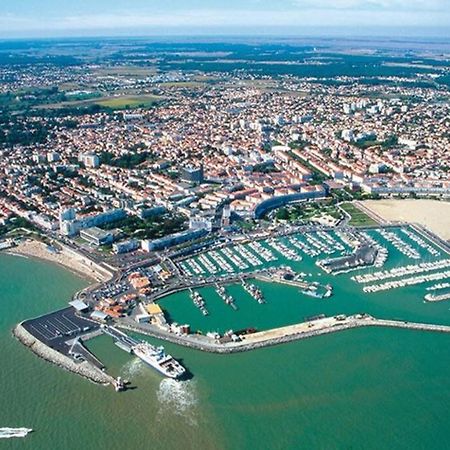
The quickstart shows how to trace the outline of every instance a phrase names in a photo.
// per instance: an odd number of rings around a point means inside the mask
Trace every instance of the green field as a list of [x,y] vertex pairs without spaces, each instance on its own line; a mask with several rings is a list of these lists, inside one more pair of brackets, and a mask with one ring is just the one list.
[[344,203],[340,205],[342,209],[348,213],[352,217],[348,225],[357,226],[366,226],[377,225],[377,222],[371,218],[351,203]]
[[122,95],[124,96],[110,97],[102,97],[83,100],[66,101],[62,102],[42,105],[39,105],[38,108],[45,109],[88,107],[94,105],[98,105],[106,108],[115,109],[149,108],[158,104],[163,98],[162,96],[146,95]]
[[156,73],[157,71],[156,67],[152,66],[147,66],[147,67],[128,65],[124,65],[122,66],[110,66],[112,67],[104,66],[96,69],[91,72],[95,75],[102,76],[113,76],[126,77],[139,78],[148,76]]
[[151,107],[157,104],[161,99],[161,97],[149,95],[143,95],[139,96],[124,96],[108,98],[98,99],[92,103],[105,107],[113,109],[125,109],[141,107],[144,108]]
[[206,86],[204,82],[196,81],[179,81],[177,82],[163,82],[159,84],[159,87],[164,88],[184,88],[188,89],[199,88]]

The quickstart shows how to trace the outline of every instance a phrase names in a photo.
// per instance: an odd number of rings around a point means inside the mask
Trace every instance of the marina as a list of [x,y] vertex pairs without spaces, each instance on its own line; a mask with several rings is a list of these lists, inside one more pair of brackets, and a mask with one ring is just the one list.
[[[406,242],[394,232],[382,229],[376,230],[384,239],[390,243],[400,252],[407,257],[415,260],[420,259],[420,253],[411,245]],[[410,233],[409,237],[413,235]]]
[[[233,353],[352,328],[375,325],[448,332],[444,325],[413,322],[410,317],[389,322],[384,319],[377,319],[376,308],[364,314],[355,314],[359,307],[350,301],[345,305],[344,296],[350,291],[356,296],[425,284],[424,290],[435,286],[435,290],[425,290],[425,300],[437,302],[448,298],[445,288],[450,277],[450,259],[443,258],[432,242],[417,234],[412,228],[392,227],[386,228],[324,230],[320,229],[288,233],[259,240],[221,243],[216,246],[179,259],[167,257],[164,270],[139,269],[128,276],[137,286],[146,286],[139,299],[131,292],[124,277],[96,288],[91,298],[96,302],[103,296],[110,296],[106,310],[117,307],[118,315],[107,325],[101,322],[105,317],[97,311],[89,316],[89,295],[71,302],[71,307],[22,323],[27,334],[23,339],[29,344],[33,338],[52,348],[51,358],[73,371],[96,381],[111,384],[117,392],[126,389],[127,383],[122,377],[112,377],[106,374],[104,365],[85,344],[100,333],[112,335],[115,346],[129,354],[134,355],[168,378],[183,378],[186,369],[161,348],[128,336],[118,328],[209,352]],[[179,271],[180,277],[162,289],[151,289],[151,285],[165,270],[170,280],[170,266]],[[420,249],[428,254],[428,261],[416,264],[408,263]],[[131,302],[127,312],[119,303],[122,297]],[[56,357],[57,351],[67,359]]]
[[[269,302],[270,308],[279,301],[267,293],[270,284],[278,284],[297,289],[299,298],[331,299],[330,302],[340,301],[339,289],[334,289],[338,280],[347,279],[356,286],[362,285],[359,292],[366,294],[373,293],[425,284],[425,290],[430,283],[449,279],[449,260],[442,257],[442,252],[436,249],[435,245],[412,227],[399,226],[383,228],[323,230],[309,231],[241,244],[233,245],[217,250],[213,249],[204,253],[214,261],[227,256],[226,272],[229,276],[243,274],[249,277],[241,283],[242,290],[258,303]],[[237,317],[243,314],[247,319],[234,320],[230,317],[222,326],[217,326],[219,312],[215,298],[206,287],[200,290],[202,298],[208,302],[208,323],[193,319],[187,310],[178,315],[179,300],[171,301],[171,297],[162,297],[158,302],[167,309],[177,322],[182,321],[191,323],[193,329],[216,333],[219,328],[222,333],[230,329],[261,328],[261,321],[253,321],[247,302],[234,280],[229,282],[222,280],[220,272],[215,274],[220,282],[215,284],[215,293],[230,310],[234,309]],[[258,265],[259,273],[252,274],[247,252],[256,252],[263,265]],[[415,264],[408,263],[421,248],[428,256],[426,262]],[[239,303],[239,309],[232,308],[226,301],[228,294]],[[263,282],[255,284],[252,279]],[[357,272],[352,276],[347,272]],[[214,274],[205,274],[206,278]],[[249,289],[252,285],[257,289]]]
[[190,297],[194,305],[201,311],[204,316],[207,316],[209,313],[206,307],[205,301],[198,291],[195,291],[191,289],[189,289],[190,295]]

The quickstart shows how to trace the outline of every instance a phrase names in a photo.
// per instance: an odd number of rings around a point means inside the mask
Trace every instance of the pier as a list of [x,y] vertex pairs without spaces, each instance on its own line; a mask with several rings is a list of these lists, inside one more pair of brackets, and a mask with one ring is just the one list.
[[430,302],[439,302],[443,301],[450,300],[450,292],[446,292],[448,293],[438,294],[426,294],[424,297],[425,301]]
[[128,353],[131,353],[134,346],[136,346],[139,342],[114,327],[105,325],[101,327],[101,331],[105,334],[113,338],[115,344],[120,348]]

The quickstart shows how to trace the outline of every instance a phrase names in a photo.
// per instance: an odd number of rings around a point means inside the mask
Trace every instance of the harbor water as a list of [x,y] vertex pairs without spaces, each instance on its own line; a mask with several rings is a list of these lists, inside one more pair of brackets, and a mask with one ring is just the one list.
[[[0,337],[2,342],[0,380],[0,427],[27,427],[36,430],[24,438],[1,440],[0,448],[15,449],[232,449],[369,449],[390,448],[419,449],[431,446],[434,450],[450,448],[450,376],[450,335],[406,330],[368,328],[353,330],[241,354],[225,355],[209,354],[164,343],[166,349],[192,372],[193,379],[180,383],[165,379],[136,359],[117,348],[106,335],[90,341],[89,346],[106,365],[111,373],[131,380],[134,389],[118,394],[110,387],[100,387],[39,359],[11,336],[11,328],[21,320],[39,315],[66,304],[72,293],[88,283],[58,267],[29,259],[0,255]],[[333,281],[334,294],[331,299],[317,299],[300,294],[297,288],[257,282],[268,303],[260,305],[238,285],[227,287],[240,309],[236,312],[223,302],[212,287],[201,290],[211,314],[204,318],[185,293],[179,293],[161,302],[174,320],[186,322],[203,331],[250,327],[265,328],[293,323],[315,314],[368,312],[377,317],[450,324],[450,302],[423,303],[424,285],[364,295],[360,285],[349,281],[350,274],[334,277],[323,274],[307,257],[297,267],[319,282]],[[393,252],[392,265],[398,256]]]

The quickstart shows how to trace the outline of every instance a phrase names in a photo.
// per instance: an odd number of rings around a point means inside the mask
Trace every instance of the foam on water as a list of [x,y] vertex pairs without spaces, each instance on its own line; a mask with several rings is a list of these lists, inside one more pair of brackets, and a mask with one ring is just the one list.
[[121,369],[121,376],[126,379],[131,379],[131,380],[136,376],[140,374],[146,368],[144,363],[138,358],[133,358],[125,364]]
[[196,412],[196,406],[198,402],[198,395],[195,383],[191,380],[187,381],[178,381],[167,378],[161,381],[157,392],[157,396],[160,406],[158,413],[159,418],[162,418],[169,413],[185,418],[190,425],[197,425]]

